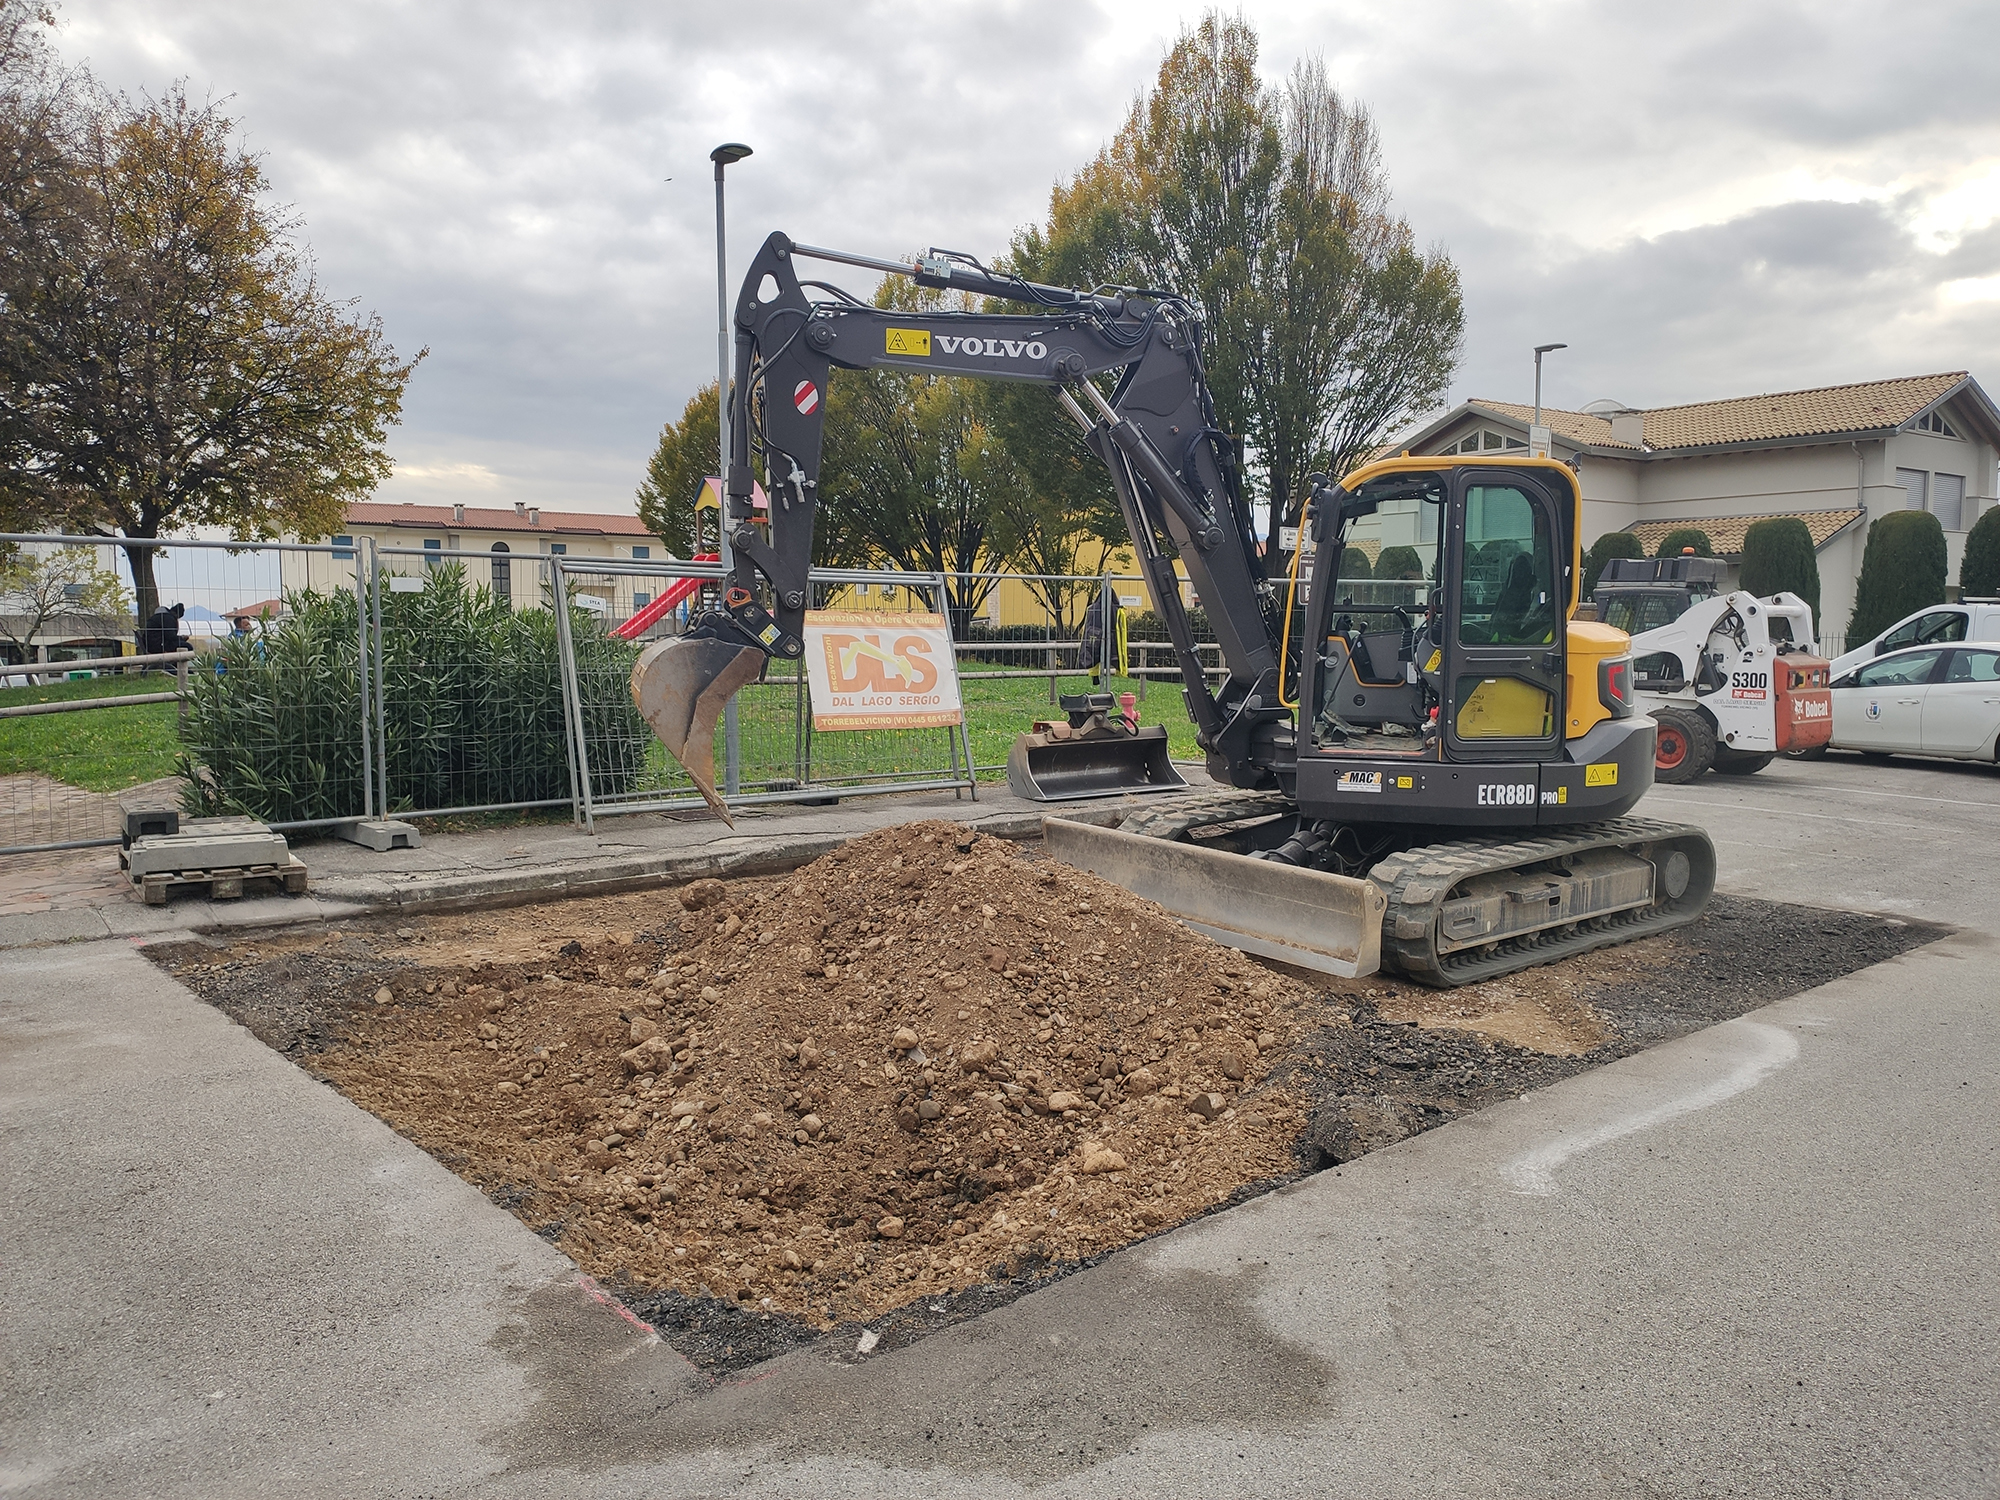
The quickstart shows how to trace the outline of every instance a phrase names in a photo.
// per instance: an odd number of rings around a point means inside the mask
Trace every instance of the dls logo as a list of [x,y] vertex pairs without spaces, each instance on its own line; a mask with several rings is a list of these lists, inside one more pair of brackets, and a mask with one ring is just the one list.
[[827,633],[824,643],[828,675],[835,692],[928,693],[938,684],[938,669],[930,658],[930,644],[919,636],[904,636],[885,648],[881,634],[852,635]]

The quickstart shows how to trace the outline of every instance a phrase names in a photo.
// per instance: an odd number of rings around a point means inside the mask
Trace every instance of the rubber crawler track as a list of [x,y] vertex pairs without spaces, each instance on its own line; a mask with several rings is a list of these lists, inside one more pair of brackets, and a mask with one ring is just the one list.
[[[1599,948],[1654,935],[1692,922],[1705,910],[1713,890],[1716,856],[1707,834],[1698,827],[1637,818],[1624,818],[1535,837],[1458,840],[1415,848],[1382,859],[1368,875],[1388,896],[1381,940],[1384,964],[1425,985],[1448,988],[1489,979]],[[1436,943],[1443,906],[1459,883],[1479,875],[1521,869],[1595,849],[1617,849],[1644,858],[1679,850],[1688,856],[1691,868],[1687,887],[1678,899],[1532,932],[1483,947],[1441,955]]]

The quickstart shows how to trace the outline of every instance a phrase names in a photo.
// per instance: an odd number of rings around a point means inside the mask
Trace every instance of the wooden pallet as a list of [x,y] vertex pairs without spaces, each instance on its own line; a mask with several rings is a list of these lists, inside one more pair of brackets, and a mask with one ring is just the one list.
[[270,864],[228,869],[155,872],[134,880],[146,905],[164,905],[172,893],[187,887],[205,887],[208,900],[242,899],[246,882],[269,882],[289,895],[304,894],[308,888],[308,868],[294,855],[285,866]]

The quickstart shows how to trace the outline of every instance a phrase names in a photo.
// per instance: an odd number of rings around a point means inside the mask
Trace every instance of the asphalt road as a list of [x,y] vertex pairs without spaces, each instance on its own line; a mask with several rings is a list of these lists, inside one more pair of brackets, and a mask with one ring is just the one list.
[[0,955],[0,1105],[8,1250],[0,1259],[0,1493],[39,1495],[771,1495],[1968,1496],[2000,1494],[2000,1147],[1992,1082],[2000,1066],[1998,775],[1991,770],[1833,760],[1656,792],[1643,810],[1703,822],[1719,842],[1724,889],[1771,898],[1923,916],[1964,929],[1943,943],[1438,1130],[1167,1237],[911,1348],[848,1363],[808,1350],[717,1390],[583,1289],[565,1260],[405,1142],[297,1071],[116,943]]

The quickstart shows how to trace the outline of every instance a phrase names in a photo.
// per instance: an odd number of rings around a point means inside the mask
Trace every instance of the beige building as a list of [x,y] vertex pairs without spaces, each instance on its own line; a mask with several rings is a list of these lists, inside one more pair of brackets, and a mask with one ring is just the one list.
[[[445,562],[464,565],[469,584],[486,587],[521,609],[543,604],[546,569],[540,560],[552,555],[646,562],[670,559],[668,547],[635,516],[547,511],[523,504],[508,509],[364,502],[350,505],[341,531],[331,538],[334,553],[284,554],[284,589],[352,587],[352,549],[359,538],[370,540],[382,551],[385,571],[413,576]],[[617,622],[644,607],[669,580],[572,572],[571,587],[579,601]]]
[[[2000,410],[1969,374],[1955,372],[1644,410],[1599,400],[1580,412],[1542,409],[1555,457],[1576,462],[1583,498],[1583,544],[1611,531],[1632,530],[1652,548],[1675,526],[1700,526],[1720,553],[1736,562],[1748,522],[1768,516],[1796,516],[1805,521],[1818,547],[1822,589],[1822,635],[1838,650],[1853,606],[1868,522],[1898,508],[1930,510],[1942,524],[1950,555],[1948,577],[1955,586],[1967,531],[2000,494],[1995,465],[2000,449]],[[1474,399],[1432,422],[1406,444],[1413,454],[1522,453],[1529,447],[1531,407]]]

